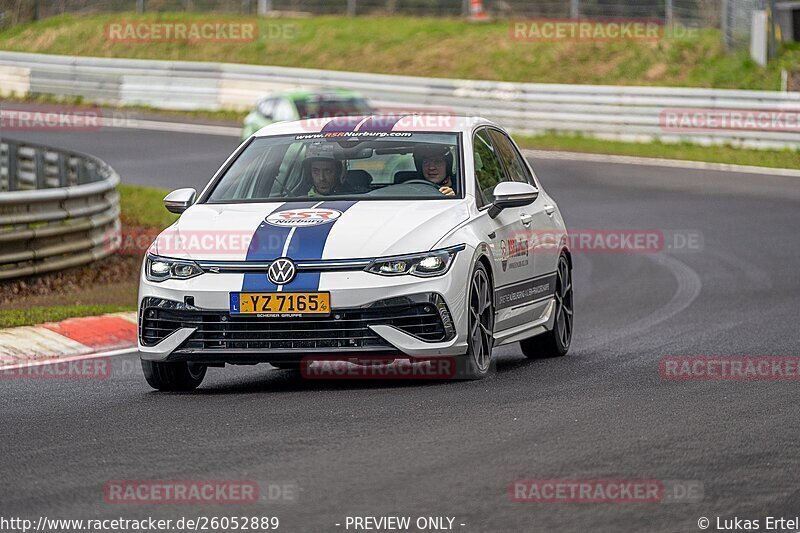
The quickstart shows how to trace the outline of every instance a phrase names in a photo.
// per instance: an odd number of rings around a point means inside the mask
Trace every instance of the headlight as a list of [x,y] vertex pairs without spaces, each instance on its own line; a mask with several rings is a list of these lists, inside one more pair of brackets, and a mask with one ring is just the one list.
[[190,261],[184,261],[148,255],[146,259],[145,270],[145,275],[147,280],[155,282],[159,282],[171,279],[188,279],[199,275],[203,273],[202,269],[194,263]]
[[464,244],[450,248],[408,255],[375,259],[365,270],[378,275],[391,276],[409,274],[421,277],[429,277],[440,276],[447,272],[456,254],[465,248]]

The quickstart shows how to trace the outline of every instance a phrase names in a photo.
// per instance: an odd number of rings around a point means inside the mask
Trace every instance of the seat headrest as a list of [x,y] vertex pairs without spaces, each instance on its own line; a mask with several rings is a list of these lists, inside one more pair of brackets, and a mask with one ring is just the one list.
[[358,169],[347,170],[344,181],[349,184],[355,187],[365,188],[369,188],[374,178],[367,171]]

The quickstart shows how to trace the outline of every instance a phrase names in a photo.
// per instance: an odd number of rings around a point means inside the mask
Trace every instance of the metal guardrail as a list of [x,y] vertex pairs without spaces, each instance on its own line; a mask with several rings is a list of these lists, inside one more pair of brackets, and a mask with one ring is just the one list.
[[[472,13],[470,0],[25,0],[0,0],[0,13],[7,12],[5,18],[8,25],[70,13],[164,12],[223,13],[242,15],[289,14],[320,15],[403,15],[437,17],[469,17]],[[498,0],[482,0],[482,8],[493,17],[624,18],[659,18],[668,23],[674,19],[686,24],[706,26],[719,26],[721,0]]]
[[120,178],[109,165],[93,156],[7,139],[0,139],[0,280],[8,279],[53,271],[84,264],[107,256],[116,251],[120,244],[119,197],[116,187]]
[[800,148],[800,128],[795,126],[781,129],[720,129],[677,131],[664,127],[664,113],[674,109],[702,112],[710,110],[758,110],[777,113],[797,113],[800,109],[800,93],[693,88],[637,87],[518,83],[429,78],[220,63],[96,58],[32,54],[0,51],[0,91],[82,97],[94,102],[127,105],[142,105],[167,109],[251,109],[258,98],[272,91],[293,88],[318,88],[341,87],[361,91],[379,107],[484,116],[497,121],[515,133],[532,134],[545,132],[576,133],[604,138],[634,141],[692,142],[702,144],[726,143],[757,148]]

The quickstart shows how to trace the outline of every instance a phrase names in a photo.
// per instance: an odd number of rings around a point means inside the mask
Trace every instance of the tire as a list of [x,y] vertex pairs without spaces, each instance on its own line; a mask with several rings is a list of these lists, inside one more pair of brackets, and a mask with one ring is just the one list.
[[555,292],[556,306],[554,311],[555,317],[552,330],[520,342],[521,350],[526,357],[533,359],[560,357],[568,353],[571,343],[574,319],[573,294],[571,271],[567,257],[562,253],[559,258]]
[[476,266],[470,279],[468,306],[468,323],[467,338],[468,348],[465,356],[458,357],[458,377],[462,379],[481,379],[489,375],[491,367],[491,354],[494,342],[493,332],[495,313],[492,283],[483,264],[479,262]]
[[188,391],[193,390],[201,384],[205,376],[207,368],[205,365],[201,365],[184,362],[158,362],[141,360],[144,376],[148,384],[155,389],[162,391]]

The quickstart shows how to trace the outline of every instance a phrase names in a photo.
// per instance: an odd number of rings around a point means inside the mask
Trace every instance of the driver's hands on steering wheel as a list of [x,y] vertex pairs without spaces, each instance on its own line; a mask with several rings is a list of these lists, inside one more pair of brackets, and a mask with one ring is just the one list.
[[443,186],[438,189],[440,193],[450,196],[454,196],[455,194],[454,190],[451,187],[447,186]]

